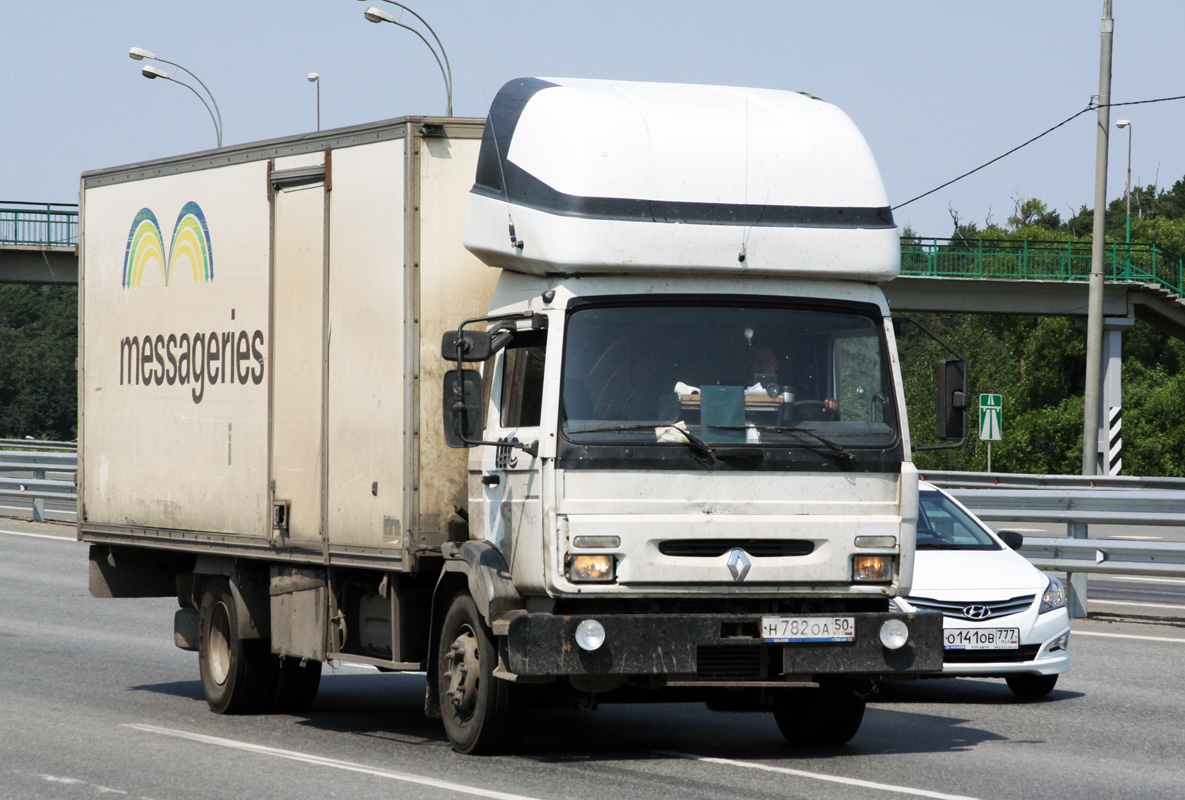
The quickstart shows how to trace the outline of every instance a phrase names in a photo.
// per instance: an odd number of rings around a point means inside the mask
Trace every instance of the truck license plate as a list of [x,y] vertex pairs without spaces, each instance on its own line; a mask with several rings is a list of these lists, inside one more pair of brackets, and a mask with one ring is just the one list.
[[766,642],[775,643],[804,642],[848,642],[855,640],[855,625],[854,618],[849,616],[834,617],[767,616],[762,618],[762,636]]
[[1013,649],[1019,649],[1019,628],[963,628],[961,629],[945,629],[944,634],[944,649],[949,650]]

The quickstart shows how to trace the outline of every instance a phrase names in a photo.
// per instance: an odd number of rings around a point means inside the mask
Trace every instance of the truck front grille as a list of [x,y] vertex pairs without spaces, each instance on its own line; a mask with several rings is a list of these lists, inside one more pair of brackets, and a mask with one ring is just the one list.
[[698,558],[716,558],[738,548],[755,558],[805,556],[813,552],[814,543],[806,540],[775,540],[701,539],[676,539],[659,542],[658,549],[663,555],[675,557]]
[[762,648],[758,646],[701,645],[697,646],[696,679],[703,681],[760,680],[763,676],[763,667]]

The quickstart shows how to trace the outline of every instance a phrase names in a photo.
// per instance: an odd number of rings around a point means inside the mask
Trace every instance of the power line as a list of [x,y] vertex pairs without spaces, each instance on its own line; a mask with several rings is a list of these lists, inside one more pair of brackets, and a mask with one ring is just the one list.
[[[1026,147],[1070,122],[1085,113],[1097,110],[1100,106],[1094,103],[1021,144],[967,172],[930,190],[892,207],[894,211],[901,208],[955,183]],[[1169,97],[1107,104],[1111,107],[1115,107],[1164,102],[1185,99],[1185,95]]]

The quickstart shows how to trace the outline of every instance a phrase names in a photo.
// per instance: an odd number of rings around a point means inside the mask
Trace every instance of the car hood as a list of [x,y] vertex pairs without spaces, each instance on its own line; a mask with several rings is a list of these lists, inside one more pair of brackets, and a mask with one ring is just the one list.
[[996,551],[970,550],[918,550],[916,554],[911,594],[920,597],[935,597],[944,592],[957,592],[961,597],[973,591],[1030,592],[1043,592],[1048,578],[1015,551],[1006,548]]

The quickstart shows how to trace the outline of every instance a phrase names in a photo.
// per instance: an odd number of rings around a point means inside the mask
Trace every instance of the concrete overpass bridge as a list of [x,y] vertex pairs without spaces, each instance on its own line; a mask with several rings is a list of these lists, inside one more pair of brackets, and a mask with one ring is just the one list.
[[18,201],[0,201],[0,283],[78,284],[78,264],[76,251],[78,224],[78,205],[72,204],[35,203]]

